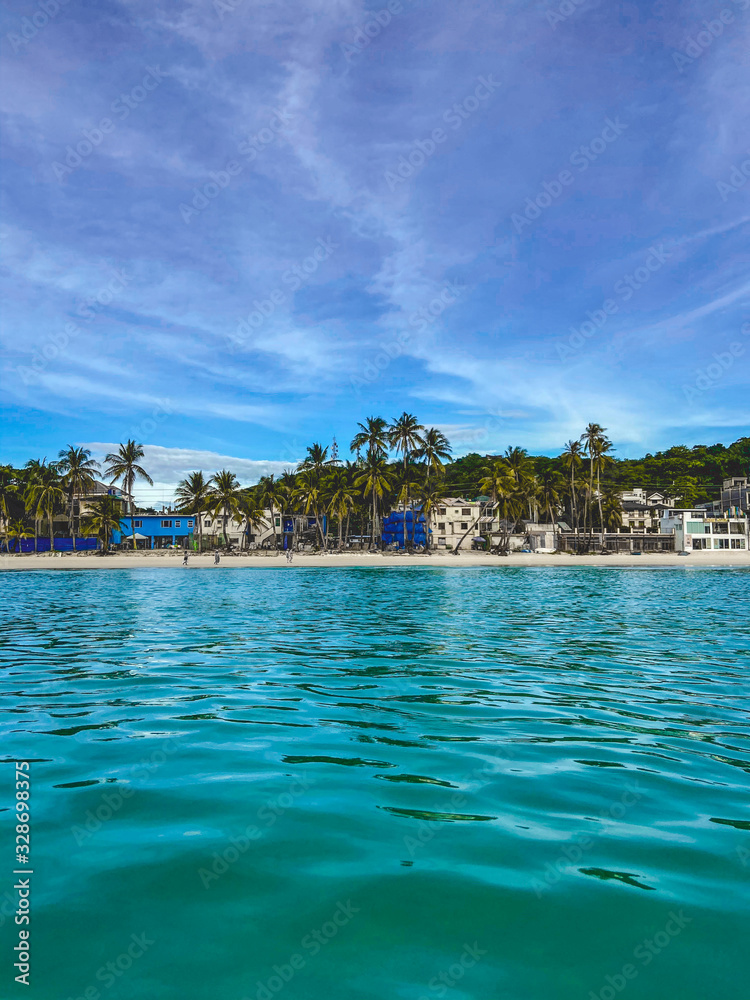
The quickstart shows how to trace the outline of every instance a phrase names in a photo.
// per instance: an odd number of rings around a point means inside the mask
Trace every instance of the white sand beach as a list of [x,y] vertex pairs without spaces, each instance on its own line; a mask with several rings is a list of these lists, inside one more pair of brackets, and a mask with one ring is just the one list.
[[532,553],[513,553],[506,557],[468,552],[457,555],[441,552],[432,554],[372,553],[366,552],[317,554],[295,553],[292,564],[287,563],[284,553],[262,553],[235,555],[221,554],[221,562],[215,566],[212,554],[190,555],[188,568],[182,567],[182,552],[157,551],[131,553],[121,552],[105,556],[69,553],[10,555],[0,557],[0,570],[14,571],[33,570],[129,569],[184,569],[208,568],[215,570],[244,568],[293,570],[298,568],[417,567],[445,569],[475,567],[560,567],[583,566],[603,568],[612,567],[677,567],[750,568],[750,551],[726,552],[695,552],[686,557],[674,553],[644,553],[639,556],[625,554],[608,556]]

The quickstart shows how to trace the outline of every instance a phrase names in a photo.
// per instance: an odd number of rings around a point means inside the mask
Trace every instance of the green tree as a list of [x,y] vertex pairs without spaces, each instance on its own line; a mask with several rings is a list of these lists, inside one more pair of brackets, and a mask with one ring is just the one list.
[[106,466],[105,475],[111,478],[111,485],[121,479],[124,493],[126,494],[130,518],[133,550],[136,550],[133,489],[137,480],[141,478],[153,487],[153,481],[150,476],[139,463],[145,454],[143,446],[130,439],[124,444],[119,444],[117,452],[106,454],[105,459]]
[[175,495],[178,511],[194,515],[194,520],[198,527],[198,549],[199,553],[203,551],[203,513],[209,508],[212,494],[211,487],[201,471],[190,472],[187,477],[179,482]]
[[355,486],[362,488],[365,496],[369,494],[372,499],[372,508],[371,547],[375,548],[377,538],[382,537],[379,529],[378,506],[377,500],[382,500],[384,495],[391,487],[391,480],[386,460],[375,452],[368,452],[360,474],[355,480]]
[[108,553],[111,535],[122,530],[122,508],[119,500],[113,496],[105,495],[91,502],[88,510],[81,523],[81,528],[85,534],[96,534],[102,544],[103,552]]
[[210,492],[208,498],[209,508],[214,516],[221,515],[222,519],[224,542],[226,549],[230,550],[230,543],[228,533],[228,521],[231,514],[233,521],[242,521],[241,506],[242,497],[240,485],[235,474],[228,470],[219,470],[209,481]]
[[[91,450],[70,445],[66,449],[59,451],[58,469],[62,472],[62,483],[67,493],[68,499],[68,517],[69,527],[74,552],[76,548],[75,502],[77,496],[93,490],[96,482],[93,470],[99,470],[99,463],[91,458]],[[80,521],[80,499],[78,505],[78,518]]]
[[36,469],[33,477],[30,481],[26,491],[25,497],[29,507],[34,512],[35,522],[40,519],[41,514],[46,514],[50,544],[50,552],[54,551],[54,526],[53,513],[61,508],[65,501],[65,494],[57,467],[53,462],[48,465],[44,464]]
[[[403,463],[403,475],[402,482],[407,485],[406,491],[402,492],[405,518],[404,523],[406,528],[406,512],[411,508],[410,497],[408,487],[409,481],[407,470],[410,461],[418,450],[424,447],[424,439],[421,433],[426,429],[418,421],[415,416],[404,411],[400,417],[394,419],[388,428],[388,440],[390,445],[397,454],[401,454]],[[412,539],[408,544],[413,542],[413,531]],[[405,535],[409,534],[405,530]]]

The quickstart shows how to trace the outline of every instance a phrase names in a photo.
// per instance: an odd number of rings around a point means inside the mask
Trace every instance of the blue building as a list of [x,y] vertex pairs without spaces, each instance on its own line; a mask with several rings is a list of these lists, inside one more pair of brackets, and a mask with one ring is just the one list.
[[135,528],[137,547],[142,548],[158,549],[176,545],[182,547],[192,547],[192,539],[194,528],[194,516],[178,512],[165,511],[159,514],[138,514],[131,520],[130,515],[121,519],[121,532],[113,532],[113,544],[130,543],[133,527]]

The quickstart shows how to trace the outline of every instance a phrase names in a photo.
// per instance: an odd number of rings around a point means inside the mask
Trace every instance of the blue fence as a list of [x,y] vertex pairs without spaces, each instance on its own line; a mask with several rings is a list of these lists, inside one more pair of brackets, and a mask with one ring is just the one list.
[[[21,553],[50,552],[50,538],[40,536],[37,540],[36,549],[33,537],[20,539],[21,547]],[[98,546],[98,538],[89,536],[81,538],[76,538],[76,551],[96,550]],[[68,552],[73,551],[73,539],[69,537],[54,537],[54,551]],[[18,554],[18,547],[19,539],[13,538],[8,541],[7,548],[4,544],[2,550]]]

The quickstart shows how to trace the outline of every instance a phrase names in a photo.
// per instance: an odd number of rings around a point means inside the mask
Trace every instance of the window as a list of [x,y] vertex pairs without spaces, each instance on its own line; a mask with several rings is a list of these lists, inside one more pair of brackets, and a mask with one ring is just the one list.
[[280,521],[280,517],[276,517],[275,519],[275,523],[276,527],[279,527],[281,522]]
[[439,515],[441,516],[445,516],[446,514],[446,508],[444,507],[440,507],[438,511]]
[[189,528],[193,527],[193,523],[194,523],[192,519],[190,519],[187,521],[187,525]]
[[696,537],[693,540],[693,548],[697,550],[704,549],[708,547],[709,540],[704,538]]
[[729,549],[729,538],[714,538],[714,549]]
[[738,522],[730,522],[729,526],[729,530],[730,534],[744,534],[744,528],[742,524]]
[[463,530],[467,530],[469,526],[467,522],[461,522],[460,525],[460,529]]
[[164,528],[171,528],[172,526],[172,521],[170,520],[162,520],[161,523],[161,527]]
[[470,508],[462,508],[461,512],[462,516],[469,516],[470,514]]
[[687,531],[690,533],[708,533],[709,529],[708,525],[704,526],[703,522],[697,521],[687,521]]
[[176,527],[181,527],[181,520],[175,520],[174,525]]
[[445,531],[445,523],[441,523],[443,522],[437,524],[438,531]]
[[134,528],[138,528],[142,527],[142,520],[135,520],[134,523]]
[[745,538],[731,538],[731,549],[745,549]]
[[438,545],[443,546],[447,545],[446,544],[446,538],[443,536],[439,536],[438,539]]
[[716,534],[728,534],[728,524],[725,522],[714,522],[713,527],[713,532]]
[[212,523],[213,522],[209,519],[205,519],[207,520],[204,520],[204,527],[211,527]]

